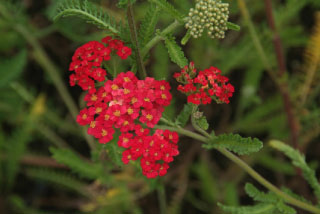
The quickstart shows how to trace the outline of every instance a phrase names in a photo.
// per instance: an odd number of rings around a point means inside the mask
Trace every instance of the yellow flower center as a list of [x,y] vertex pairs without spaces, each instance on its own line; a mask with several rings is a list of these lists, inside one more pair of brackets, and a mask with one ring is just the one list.
[[119,110],[117,110],[113,113],[115,117],[116,115],[118,118],[121,114]]
[[96,113],[98,113],[102,112],[102,108],[101,107],[97,107],[96,109]]
[[97,99],[97,97],[94,93],[91,97],[91,101],[96,101]]
[[165,94],[161,94],[161,98],[163,99],[167,99],[167,96]]
[[132,108],[128,108],[127,113],[130,115],[134,112]]
[[104,129],[102,129],[102,133],[100,134],[103,136],[105,136],[109,133]]
[[91,121],[90,126],[91,128],[95,128],[96,124],[96,121]]
[[123,142],[125,143],[129,142],[129,139],[127,138],[123,138]]
[[150,122],[153,118],[154,117],[150,114],[147,114],[146,117]]
[[124,94],[129,94],[130,92],[130,90],[125,88],[124,90]]
[[104,118],[105,120],[109,120],[110,116],[111,115],[105,114]]
[[111,86],[112,90],[117,90],[119,88],[118,85],[114,84]]
[[137,102],[139,100],[135,97],[134,96],[131,100],[132,105],[133,104]]
[[150,102],[150,99],[148,98],[144,98],[144,101],[149,102]]
[[124,81],[126,82],[130,82],[131,81],[129,77],[124,77]]
[[87,114],[83,114],[82,117],[83,120],[87,119]]
[[124,127],[125,126],[129,124],[129,122],[127,120],[123,122]]
[[160,88],[161,90],[165,90],[165,86],[163,85],[161,85]]

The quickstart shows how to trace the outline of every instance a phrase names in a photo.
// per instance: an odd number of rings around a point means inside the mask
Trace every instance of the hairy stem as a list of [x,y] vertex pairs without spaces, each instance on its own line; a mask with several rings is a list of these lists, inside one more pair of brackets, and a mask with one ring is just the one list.
[[127,10],[128,23],[129,25],[131,37],[132,41],[135,46],[136,58],[139,69],[138,69],[140,76],[140,78],[145,79],[147,75],[143,61],[143,57],[141,57],[140,49],[139,44],[135,22],[134,17],[132,4],[129,4]]
[[166,28],[160,33],[157,35],[152,39],[148,42],[142,50],[142,52],[141,54],[143,59],[145,57],[152,47],[156,45],[158,42],[162,40],[163,36],[164,36],[170,33],[176,29],[178,27],[182,25],[181,23],[176,20]]

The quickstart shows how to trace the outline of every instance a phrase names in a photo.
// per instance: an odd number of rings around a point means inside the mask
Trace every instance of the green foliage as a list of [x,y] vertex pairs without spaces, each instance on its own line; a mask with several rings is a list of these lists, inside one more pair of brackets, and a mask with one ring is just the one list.
[[175,122],[176,124],[182,126],[180,127],[184,127],[187,123],[190,118],[190,116],[193,110],[193,107],[191,103],[186,103],[188,104],[185,104],[183,108],[177,117]]
[[137,1],[135,0],[119,0],[118,4],[116,5],[120,8],[124,8],[123,9],[127,8],[128,4],[133,4]]
[[2,59],[0,63],[0,73],[1,77],[0,82],[0,88],[6,86],[13,80],[19,76],[23,70],[26,64],[27,60],[27,51],[24,49],[22,49],[19,53],[14,56],[7,59]]
[[32,208],[28,207],[21,197],[14,195],[12,196],[10,196],[9,199],[11,206],[15,212],[15,213],[24,214],[58,214],[55,212],[56,213],[50,212],[42,211]]
[[205,116],[201,116],[200,118],[194,118],[195,122],[201,129],[206,130],[209,128],[209,124]]
[[35,179],[39,179],[48,182],[59,185],[60,186],[65,187],[82,195],[86,197],[89,197],[89,195],[85,188],[84,188],[86,184],[83,182],[66,174],[66,173],[53,170],[38,168],[30,168],[26,170],[27,175]]
[[275,210],[275,206],[272,204],[260,204],[253,206],[244,206],[240,207],[230,206],[226,206],[219,203],[218,202],[218,206],[224,211],[233,214],[273,214]]
[[165,38],[165,46],[167,47],[168,51],[171,61],[175,63],[181,68],[182,68],[188,64],[188,61],[185,56],[184,53],[181,48],[176,42],[174,37],[171,35],[167,35]]
[[58,162],[63,164],[67,166],[73,171],[77,173],[83,177],[91,179],[97,179],[101,174],[102,170],[102,166],[97,164],[90,163],[86,161],[80,157],[70,149],[60,149],[51,147],[50,150],[53,155],[52,157]]
[[228,29],[235,30],[236,31],[240,31],[240,29],[241,29],[239,25],[235,24],[236,23],[227,22],[227,25]]
[[121,148],[117,145],[118,139],[120,135],[120,133],[118,130],[114,135],[112,140],[106,144],[102,146],[102,149],[105,149],[107,153],[108,156],[115,165],[119,166],[123,166],[122,158],[122,154],[123,148]]
[[140,47],[144,47],[146,44],[152,37],[154,33],[155,29],[157,23],[159,18],[159,14],[160,10],[159,9],[156,5],[152,4],[151,4],[147,12],[140,25],[139,34]]
[[251,206],[243,206],[239,207],[231,206],[226,206],[219,203],[218,202],[218,206],[222,208],[222,210],[223,210],[229,213],[236,214],[296,214],[296,211],[292,208],[288,206],[284,203],[282,198],[271,192],[265,193],[260,191],[253,185],[249,183],[248,182],[245,186],[245,190],[248,195],[254,200],[258,202],[260,202],[255,205]]
[[269,203],[273,203],[277,202],[278,198],[274,193],[265,193],[258,190],[254,185],[250,183],[246,183],[245,188],[246,193],[252,198],[256,201]]
[[299,152],[299,151],[294,149],[288,145],[287,145],[282,142],[276,140],[272,140],[271,142],[270,140],[270,146],[284,153],[287,157],[291,159],[293,165],[301,169],[304,177],[313,189],[314,193],[320,203],[320,185],[317,178],[316,177],[315,170],[311,169],[306,163],[304,155]]
[[155,3],[157,5],[163,10],[167,13],[171,15],[173,17],[180,22],[183,22],[183,16],[180,12],[175,9],[173,5],[172,5],[168,2],[166,1],[168,0],[149,0],[149,2]]
[[113,33],[118,34],[120,30],[120,27],[112,17],[108,15],[106,11],[92,3],[91,3],[86,0],[82,1],[80,0],[66,0],[62,1],[57,10],[57,15],[53,18],[55,21],[61,17],[72,16],[78,16],[82,18],[102,29],[110,30]]
[[237,134],[231,134],[223,134],[209,139],[208,144],[202,146],[207,149],[220,148],[224,148],[228,150],[232,151],[240,155],[250,154],[251,153],[259,151],[263,146],[263,144],[259,139],[255,138],[252,139],[251,137],[247,138],[244,138]]
[[14,130],[10,137],[10,138],[5,145],[5,153],[7,157],[5,168],[5,171],[7,183],[7,188],[11,188],[12,187],[19,169],[20,164],[19,162],[22,156],[26,151],[27,145],[32,139],[32,137],[30,133],[32,126],[32,124],[28,123],[30,121],[28,121],[24,123],[22,127],[19,127]]

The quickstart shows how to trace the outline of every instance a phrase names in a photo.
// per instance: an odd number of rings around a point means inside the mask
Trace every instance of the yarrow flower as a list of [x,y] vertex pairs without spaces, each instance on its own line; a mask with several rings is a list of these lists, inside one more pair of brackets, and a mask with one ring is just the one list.
[[[81,125],[89,125],[88,133],[98,139],[100,143],[104,144],[110,142],[113,138],[114,134],[117,128],[121,133],[118,140],[118,146],[126,149],[122,155],[122,162],[125,164],[140,158],[140,164],[143,170],[143,174],[149,178],[166,175],[169,162],[173,161],[173,157],[179,154],[177,143],[179,138],[176,132],[165,131],[157,129],[152,135],[149,128],[153,128],[159,121],[165,106],[169,106],[172,97],[169,91],[171,87],[168,82],[163,80],[159,81],[149,77],[144,80],[140,80],[131,72],[121,73],[112,80],[106,80],[105,76],[107,73],[101,66],[103,61],[110,60],[110,55],[112,51],[116,51],[116,54],[122,59],[126,59],[131,53],[131,48],[124,46],[122,41],[107,37],[102,39],[102,43],[94,41],[86,44],[77,49],[72,59],[70,66],[70,70],[74,70],[75,74],[70,74],[70,86],[77,84],[84,90],[88,90],[88,93],[84,97],[87,107],[81,110],[76,121]],[[105,81],[101,87],[95,87],[95,81],[101,82]]]
[[211,66],[209,69],[205,69],[202,71],[196,72],[198,71],[194,68],[194,64],[192,61],[189,66],[185,66],[179,73],[175,73],[174,76],[178,82],[183,83],[178,86],[178,90],[188,95],[188,102],[193,103],[197,105],[204,104],[210,104],[213,98],[217,103],[229,103],[229,98],[233,96],[234,88],[229,82],[228,84],[229,79],[226,77],[221,75],[221,71],[217,68]]

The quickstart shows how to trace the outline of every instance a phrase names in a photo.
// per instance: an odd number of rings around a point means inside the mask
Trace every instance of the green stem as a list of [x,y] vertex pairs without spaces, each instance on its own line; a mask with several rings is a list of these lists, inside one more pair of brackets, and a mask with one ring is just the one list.
[[278,79],[274,73],[272,71],[272,67],[271,69],[270,63],[265,53],[262,45],[253,24],[249,13],[245,2],[244,0],[238,0],[238,3],[240,11],[245,20],[246,23],[251,37],[256,50],[270,77],[277,85],[279,85],[278,80]]
[[[287,194],[283,192],[264,178],[245,162],[238,157],[232,153],[225,149],[216,149],[228,158],[239,166],[245,171],[253,178],[265,187],[276,194],[283,199],[288,203],[292,205],[308,211],[312,213],[320,214],[320,209],[314,206],[298,200]],[[181,134],[206,143],[208,140],[208,138],[203,136],[187,130],[179,127],[164,126],[156,125],[155,128],[163,129],[167,129],[173,131],[175,131]]]
[[159,202],[160,214],[166,214],[167,212],[166,197],[164,184],[163,183],[157,188],[158,198]]
[[135,46],[136,56],[137,63],[139,67],[139,69],[138,70],[142,79],[145,79],[147,75],[143,61],[143,57],[141,57],[140,49],[139,44],[136,27],[135,24],[133,10],[132,4],[129,4],[127,10],[128,23],[129,25],[131,37],[132,41]]
[[182,25],[182,23],[181,23],[176,20],[166,28],[160,33],[157,35],[152,39],[148,42],[142,50],[141,55],[143,59],[154,45],[155,46],[158,42],[162,40],[163,36],[164,36],[170,33],[176,29],[178,27]]

